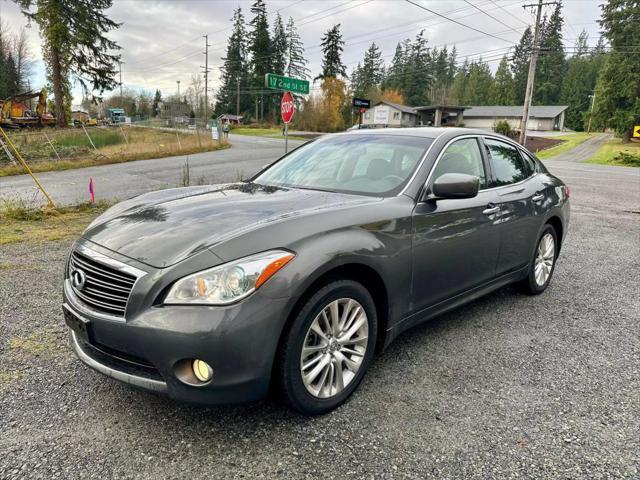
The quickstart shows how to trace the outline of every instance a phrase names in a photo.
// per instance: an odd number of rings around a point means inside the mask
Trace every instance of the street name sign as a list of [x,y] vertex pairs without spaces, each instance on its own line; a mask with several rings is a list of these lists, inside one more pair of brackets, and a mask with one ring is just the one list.
[[279,75],[271,73],[267,73],[265,76],[265,87],[271,89],[288,91],[300,94],[309,94],[310,90],[309,85],[309,81]]

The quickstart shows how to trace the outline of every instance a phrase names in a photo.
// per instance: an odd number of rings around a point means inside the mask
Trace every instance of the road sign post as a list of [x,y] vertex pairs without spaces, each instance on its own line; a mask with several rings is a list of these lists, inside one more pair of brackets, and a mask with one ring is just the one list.
[[365,111],[370,108],[371,103],[369,99],[365,99],[359,98],[354,97],[352,101],[352,105],[354,108],[358,108],[358,129],[360,129],[362,124],[362,116]]
[[285,145],[285,154],[288,150],[288,125],[291,121],[293,117],[295,110],[295,104],[293,96],[291,92],[287,91],[282,95],[281,106],[281,117],[284,123]]

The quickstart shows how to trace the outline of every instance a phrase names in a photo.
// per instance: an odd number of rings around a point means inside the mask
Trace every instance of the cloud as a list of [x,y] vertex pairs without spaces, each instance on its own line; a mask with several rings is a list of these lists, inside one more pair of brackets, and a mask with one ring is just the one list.
[[[494,69],[501,53],[519,40],[519,34],[504,25],[521,32],[532,20],[532,15],[521,7],[521,2],[506,0],[471,0],[473,4],[495,17],[498,21],[478,11],[464,1],[416,1],[426,7],[482,31],[494,34],[505,40],[499,40],[448,21],[402,0],[266,0],[271,23],[278,9],[285,22],[290,15],[294,18],[305,46],[310,68],[314,76],[319,72],[321,63],[320,40],[325,30],[340,22],[346,44],[343,59],[350,72],[373,40],[380,46],[386,63],[390,63],[398,42],[406,38],[412,38],[424,27],[430,46],[456,45],[460,61],[469,55],[495,59],[492,65]],[[192,75],[200,71],[204,61],[204,34],[209,34],[210,51],[209,58],[211,88],[219,86],[219,71],[230,31],[233,10],[240,4],[248,22],[251,17],[250,8],[253,1],[199,0],[116,0],[108,15],[123,25],[109,35],[123,47],[123,84],[130,88],[151,90],[159,89],[165,94],[174,93],[178,79],[185,88]],[[566,44],[571,45],[583,27],[589,33],[591,45],[597,41],[599,11],[598,0],[590,1],[564,1],[565,33]],[[14,2],[0,2],[0,16],[14,28],[27,24]],[[28,31],[30,44],[40,59],[40,38],[34,24]],[[41,66],[31,84],[37,87],[44,83],[44,70]],[[73,94],[79,98],[80,92],[76,87]]]

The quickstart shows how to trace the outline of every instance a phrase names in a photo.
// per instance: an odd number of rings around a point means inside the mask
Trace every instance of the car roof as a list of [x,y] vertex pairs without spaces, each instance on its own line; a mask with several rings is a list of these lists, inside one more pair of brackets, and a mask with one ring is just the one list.
[[386,128],[368,129],[370,128],[349,131],[344,134],[350,135],[374,135],[378,134],[404,136],[417,136],[435,139],[445,134],[449,137],[454,137],[460,135],[468,135],[472,134],[485,135],[492,134],[492,132],[482,130],[457,127],[428,127],[423,127]]

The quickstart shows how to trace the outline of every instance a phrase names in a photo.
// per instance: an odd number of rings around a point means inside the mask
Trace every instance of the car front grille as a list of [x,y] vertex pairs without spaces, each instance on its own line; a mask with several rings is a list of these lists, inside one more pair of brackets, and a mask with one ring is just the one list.
[[[137,277],[128,273],[97,261],[74,250],[70,256],[69,273],[69,279],[74,293],[83,304],[95,311],[123,318],[130,294]],[[83,274],[84,282],[74,281],[74,274],[78,271]]]

